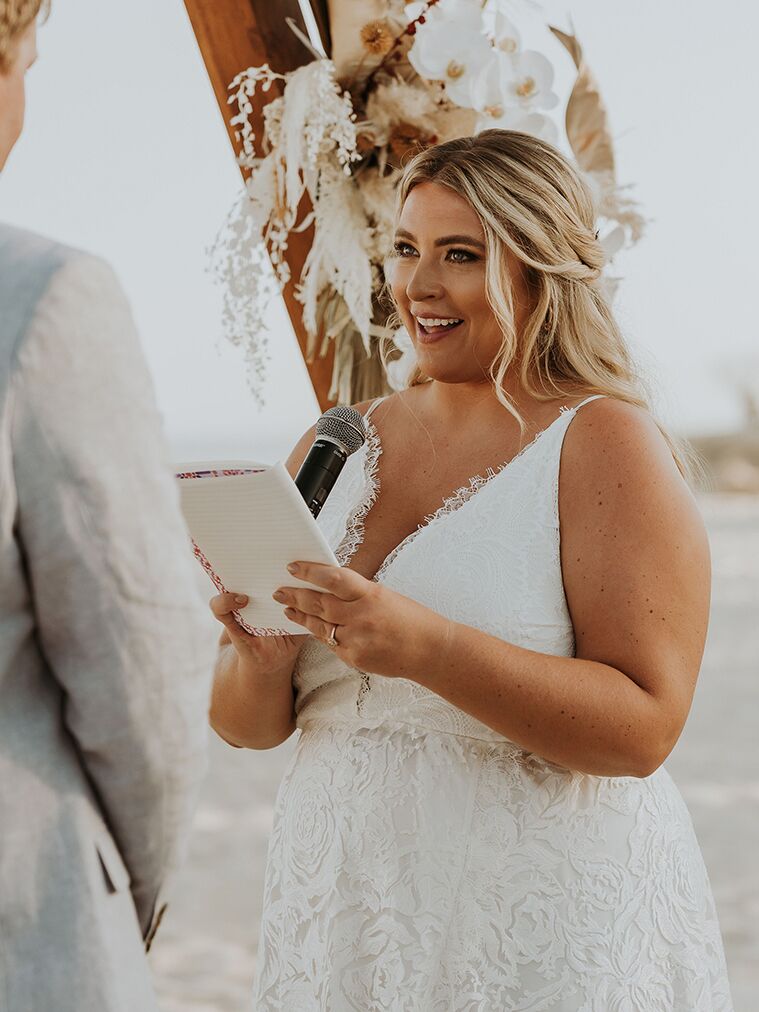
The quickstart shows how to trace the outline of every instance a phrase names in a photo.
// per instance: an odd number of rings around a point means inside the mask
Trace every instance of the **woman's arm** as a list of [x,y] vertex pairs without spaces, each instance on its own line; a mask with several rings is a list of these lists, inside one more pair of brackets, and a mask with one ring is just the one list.
[[655,423],[643,411],[617,401],[600,400],[579,411],[566,433],[560,476],[561,556],[565,590],[576,638],[576,657],[560,658],[519,648],[462,625],[452,626],[441,664],[418,672],[418,681],[526,748],[569,768],[600,775],[647,776],[664,761],[679,737],[688,714],[703,651],[708,618],[710,575],[708,544],[698,510]]
[[[210,722],[215,731],[230,745],[254,749],[267,749],[275,747],[287,739],[295,729],[294,698],[292,683],[292,672],[298,650],[297,641],[291,637],[257,637],[269,641],[260,645],[263,653],[246,659],[233,645],[225,628],[220,639],[220,649],[214,675],[210,709]],[[276,658],[273,640],[282,641],[280,658]],[[286,639],[293,645],[290,651],[287,646]],[[253,644],[254,651],[259,645]]]
[[[211,727],[230,745],[255,749],[268,749],[283,743],[295,729],[294,696],[292,677],[296,660],[303,641],[301,637],[254,637],[246,633],[235,621],[232,612],[239,606],[233,593],[217,595],[210,601],[213,614],[225,627],[221,635],[212,691],[210,714]],[[304,433],[285,462],[290,476],[295,477],[315,439],[315,425]],[[372,401],[366,401],[355,406],[363,414]]]
[[698,511],[655,424],[643,411],[621,403],[603,399],[581,410],[568,429],[562,458],[560,492],[563,579],[576,638],[576,657],[566,658],[530,651],[446,618],[354,573],[336,571],[331,567],[300,567],[298,574],[332,593],[297,592],[293,617],[323,637],[330,622],[341,624],[339,656],[362,670],[413,679],[524,748],[568,768],[600,776],[647,776],[661,764],[678,739],[689,709],[704,646],[708,614],[710,577],[708,547]]
[[[235,621],[233,613],[240,605],[234,593],[225,593],[212,598],[210,605],[214,617],[224,625],[220,638],[211,696],[210,725],[230,745],[255,749],[269,749],[283,743],[295,729],[293,671],[303,639],[290,636],[278,637],[251,636]],[[294,478],[314,440],[315,427],[311,427],[301,438],[286,461],[288,472]]]

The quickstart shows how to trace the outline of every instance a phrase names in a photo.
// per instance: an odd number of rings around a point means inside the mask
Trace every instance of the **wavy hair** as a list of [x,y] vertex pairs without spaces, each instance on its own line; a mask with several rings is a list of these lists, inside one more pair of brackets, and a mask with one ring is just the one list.
[[[503,341],[489,369],[497,398],[524,429],[524,421],[504,389],[504,378],[515,363],[519,369],[520,384],[536,400],[550,400],[579,387],[636,405],[651,413],[648,395],[609,304],[601,275],[606,256],[598,240],[592,196],[576,170],[554,147],[531,135],[492,128],[473,136],[454,139],[421,151],[408,164],[399,183],[396,219],[413,187],[427,181],[445,185],[467,201],[478,216],[486,237],[486,297],[500,327]],[[516,333],[507,252],[521,263],[532,304],[520,333]],[[683,476],[694,471],[692,451],[657,423]],[[410,375],[410,387],[427,380],[418,368]]]
[[49,0],[0,0],[0,73],[6,73],[12,64],[15,53],[15,45],[18,37],[40,14],[47,15],[49,8]]

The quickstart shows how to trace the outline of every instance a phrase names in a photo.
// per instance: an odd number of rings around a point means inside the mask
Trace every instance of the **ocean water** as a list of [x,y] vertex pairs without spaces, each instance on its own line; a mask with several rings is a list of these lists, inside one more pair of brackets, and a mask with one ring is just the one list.
[[[759,497],[712,495],[701,498],[713,556],[713,593],[710,632],[695,698],[687,726],[666,765],[689,806],[708,868],[720,916],[736,1012],[755,1012],[759,1004],[759,790]],[[292,740],[271,751],[257,752],[231,749],[212,736],[211,765],[198,811],[187,863],[176,879],[169,909],[150,956],[163,1012],[239,1012],[249,1007],[256,953],[266,851],[276,789],[292,750]]]

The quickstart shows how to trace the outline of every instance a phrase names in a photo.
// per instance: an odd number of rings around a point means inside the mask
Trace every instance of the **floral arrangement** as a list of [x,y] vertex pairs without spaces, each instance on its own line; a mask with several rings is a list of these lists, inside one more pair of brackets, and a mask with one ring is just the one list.
[[[314,224],[314,239],[296,290],[309,340],[308,357],[325,354],[331,340],[336,347],[330,397],[342,403],[360,400],[403,386],[414,355],[407,333],[388,329],[388,309],[379,297],[384,283],[383,262],[391,247],[396,185],[408,157],[427,146],[492,127],[520,130],[559,144],[559,127],[550,114],[560,103],[553,89],[554,67],[546,53],[523,48],[518,24],[519,0],[510,3],[508,17],[502,0],[430,0],[403,4],[402,0],[329,0],[334,49],[329,60],[309,45],[315,60],[283,76],[264,65],[242,71],[229,86],[245,179],[244,190],[213,250],[214,269],[224,286],[224,329],[230,340],[245,347],[254,395],[261,401],[267,357],[267,338],[264,320],[268,300],[291,279],[285,255],[289,236]],[[606,111],[575,36],[549,28],[573,59],[577,76],[563,117],[567,143],[595,198],[601,234],[609,265],[618,249],[639,239],[644,223],[632,200],[617,186]],[[251,119],[254,92],[268,90],[279,80],[281,93],[266,104],[259,155]],[[385,371],[379,356],[379,343],[390,336],[397,350]],[[305,194],[311,206],[303,215]],[[368,7],[377,15],[365,20]],[[525,14],[530,0],[520,0]]]

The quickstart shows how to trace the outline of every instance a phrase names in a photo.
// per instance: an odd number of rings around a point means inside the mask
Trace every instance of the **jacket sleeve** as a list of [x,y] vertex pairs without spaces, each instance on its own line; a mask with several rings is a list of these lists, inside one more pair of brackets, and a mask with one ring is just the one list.
[[41,648],[64,693],[63,718],[130,874],[132,893],[144,936],[149,933],[160,889],[185,840],[206,760],[208,702],[215,641],[212,619],[203,602],[163,438],[151,382],[126,300],[110,268],[94,257],[74,253],[54,275],[16,352],[12,391],[13,457],[18,499],[18,535],[25,558]]

